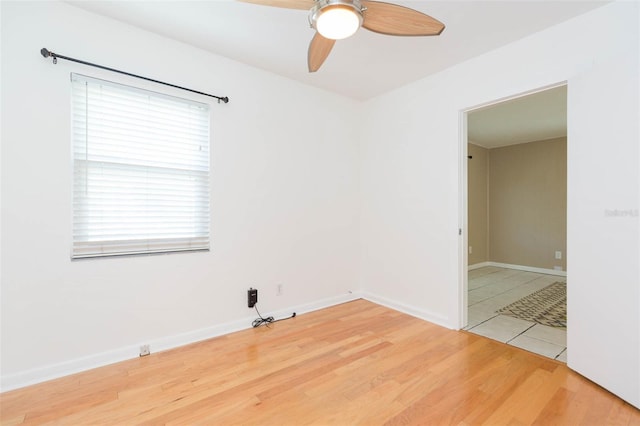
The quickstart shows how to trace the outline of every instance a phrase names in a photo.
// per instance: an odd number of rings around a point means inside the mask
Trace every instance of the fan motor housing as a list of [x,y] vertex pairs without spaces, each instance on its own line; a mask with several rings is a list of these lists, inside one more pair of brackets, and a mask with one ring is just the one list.
[[[340,39],[345,38],[351,35],[362,25],[363,19],[363,8],[359,0],[319,0],[315,6],[310,10],[309,20],[311,27],[315,29],[327,38],[336,39]],[[331,14],[337,12],[343,12],[346,11],[352,21],[351,24],[355,26],[352,32],[351,32],[346,35],[339,34],[334,36],[325,34],[322,27],[321,18],[323,14]],[[357,22],[352,20],[357,18]]]

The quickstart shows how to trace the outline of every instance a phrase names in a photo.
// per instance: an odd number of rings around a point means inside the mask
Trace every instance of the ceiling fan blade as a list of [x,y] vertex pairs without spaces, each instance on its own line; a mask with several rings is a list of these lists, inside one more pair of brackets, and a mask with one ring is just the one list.
[[444,30],[445,26],[439,21],[421,12],[402,6],[388,3],[369,0],[361,0],[361,4],[367,9],[364,12],[364,18],[362,26],[371,31],[387,35],[402,36],[423,36],[438,35]]
[[335,43],[335,40],[325,38],[317,32],[316,33],[310,44],[308,52],[308,64],[309,72],[315,72],[321,67],[331,51]]
[[314,0],[237,0],[237,1],[267,6],[279,7],[283,8],[294,9],[310,10],[315,4]]

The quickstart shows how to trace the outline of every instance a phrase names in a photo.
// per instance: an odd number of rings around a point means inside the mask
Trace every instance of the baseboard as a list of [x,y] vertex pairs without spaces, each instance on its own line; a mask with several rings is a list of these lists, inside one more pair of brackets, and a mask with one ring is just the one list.
[[472,270],[478,269],[483,267],[490,266],[491,262],[481,262],[471,265],[469,265],[468,268],[469,271]]
[[453,325],[452,325],[447,317],[412,306],[365,291],[362,294],[362,298],[369,301],[409,315],[453,330],[458,329]]
[[128,346],[114,350],[104,352],[59,363],[6,375],[2,375],[0,383],[0,391],[4,392],[47,381],[122,361],[133,358],[132,356],[139,348],[132,346]]
[[484,262],[468,266],[468,270],[478,269],[482,267],[491,266],[524,271],[544,274],[567,277],[567,271],[562,271],[551,269],[541,268],[522,265],[518,265],[495,262]]
[[[0,391],[3,392],[43,382],[134,358],[139,351],[139,345],[123,347],[113,350],[21,372],[2,376],[0,380]],[[255,315],[246,318],[159,339],[148,341],[152,354],[161,351],[172,349],[234,332],[251,328],[251,323],[255,319]],[[361,292],[350,293],[303,304],[273,312],[262,312],[263,315],[269,315],[278,318],[290,316],[294,311],[298,315],[362,298]]]

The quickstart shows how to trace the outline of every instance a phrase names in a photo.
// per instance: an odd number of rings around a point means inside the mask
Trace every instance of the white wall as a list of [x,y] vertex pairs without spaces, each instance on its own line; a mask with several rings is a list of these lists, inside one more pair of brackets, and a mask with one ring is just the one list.
[[[249,326],[256,313],[246,307],[246,290],[251,286],[259,288],[262,314],[325,306],[351,298],[358,293],[359,199],[357,129],[354,124],[355,102],[208,53],[58,2],[2,2],[2,37],[1,266],[2,336],[1,365],[3,390],[90,367],[137,356],[139,344],[150,343],[153,351]],[[76,261],[70,261],[71,228],[70,99],[69,72],[78,72],[164,91],[168,89],[62,60],[56,66],[39,54],[40,48],[231,98],[230,104],[212,104],[212,248],[210,252]],[[276,297],[276,285],[284,284],[284,294]],[[168,91],[179,96],[189,96],[183,91]]]
[[[569,365],[635,405],[640,407],[640,326],[638,202],[638,5],[635,1],[611,4],[367,102],[364,110],[361,146],[362,236],[361,275],[366,297],[455,329],[463,326],[461,311],[465,235],[458,237],[458,229],[462,224],[461,182],[466,142],[460,130],[460,112],[472,107],[568,80],[568,254],[569,287],[568,326]],[[636,217],[604,218],[604,209],[635,209]]]

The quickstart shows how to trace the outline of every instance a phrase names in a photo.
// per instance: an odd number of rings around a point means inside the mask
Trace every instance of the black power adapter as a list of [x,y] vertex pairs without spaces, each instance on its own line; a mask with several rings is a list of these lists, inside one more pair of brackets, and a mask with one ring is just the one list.
[[250,288],[247,293],[248,297],[248,307],[250,308],[255,307],[253,306],[257,304],[258,298],[258,290],[256,289]]
[[247,292],[247,299],[249,308],[255,308],[259,318],[253,321],[252,325],[254,328],[264,324],[269,328],[269,324],[287,319],[290,319],[296,317],[296,313],[295,312],[289,317],[276,320],[272,315],[266,318],[262,317],[256,305],[258,301],[258,290],[251,288]]

